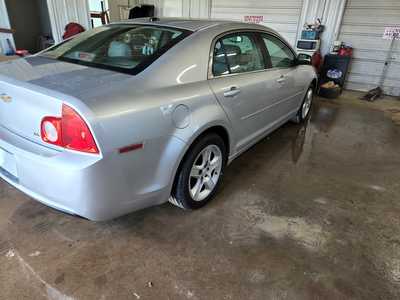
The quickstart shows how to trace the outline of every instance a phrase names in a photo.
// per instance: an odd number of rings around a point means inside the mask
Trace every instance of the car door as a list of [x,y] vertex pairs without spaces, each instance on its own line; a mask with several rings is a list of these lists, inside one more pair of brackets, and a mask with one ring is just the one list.
[[[271,71],[271,75],[279,84],[278,91],[279,89],[279,94],[276,99],[274,111],[278,121],[286,118],[299,108],[302,100],[304,89],[304,85],[302,81],[297,79],[297,73],[296,56],[293,50],[283,41],[279,37],[272,34],[262,33],[261,37],[267,51],[268,58],[270,61]],[[275,89],[277,87],[271,87]]]
[[272,87],[278,87],[278,84],[268,71],[267,57],[257,33],[247,32],[237,32],[224,35],[216,40],[213,46],[213,55],[212,65],[209,76],[209,84],[219,102],[225,111],[232,123],[233,128],[235,132],[237,144],[236,147],[239,150],[251,142],[264,132],[270,123],[274,121],[275,117],[271,113],[269,107],[273,104],[273,100],[278,97],[278,91]]

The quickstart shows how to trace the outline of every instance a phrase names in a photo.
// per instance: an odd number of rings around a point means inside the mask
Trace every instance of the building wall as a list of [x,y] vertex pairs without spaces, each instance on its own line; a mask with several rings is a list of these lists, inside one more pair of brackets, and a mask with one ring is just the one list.
[[211,0],[164,0],[162,10],[163,16],[170,17],[176,17],[197,18],[209,18],[210,16]]
[[[120,7],[130,7],[132,8],[139,5],[146,4],[151,5],[155,5],[155,15],[158,16],[164,16],[163,12],[164,2],[169,0],[109,0],[110,17],[110,21],[113,22],[120,21],[121,19]],[[174,2],[172,5],[175,4]],[[178,3],[178,1],[175,2]]]
[[[400,1],[396,0],[383,0],[379,1],[371,0],[348,0],[346,7],[344,16],[338,39],[354,47],[354,55],[348,78],[347,77],[346,87],[352,89],[366,91],[378,86],[381,77],[383,72],[385,61],[389,53],[390,41],[382,39],[385,27],[390,26],[400,26]],[[387,94],[400,96],[400,41],[394,42],[394,50],[390,58],[390,66],[386,77],[383,83],[384,90]]]
[[183,0],[164,0],[162,14],[165,17],[182,17],[183,15]]
[[49,9],[49,16],[52,30],[52,34],[54,39],[56,43],[62,42],[62,36],[65,31],[65,26],[71,22],[75,22],[80,24],[86,29],[91,29],[90,21],[89,8],[89,4],[87,0],[47,0],[47,4]]
[[304,0],[303,4],[302,13],[299,26],[298,36],[301,36],[301,31],[303,30],[304,24],[309,23],[307,24],[313,23],[318,19],[320,19],[325,27],[325,30],[321,36],[321,53],[324,55],[330,52],[330,48],[333,41],[336,40],[339,33],[342,18],[346,2],[346,0]]
[[296,40],[303,6],[303,0],[277,0],[267,1],[249,0],[245,1],[241,0],[213,0],[211,7],[211,17],[221,19],[230,19],[240,21],[244,21],[244,16],[263,16],[264,20],[263,24],[276,30],[280,33],[294,46]]

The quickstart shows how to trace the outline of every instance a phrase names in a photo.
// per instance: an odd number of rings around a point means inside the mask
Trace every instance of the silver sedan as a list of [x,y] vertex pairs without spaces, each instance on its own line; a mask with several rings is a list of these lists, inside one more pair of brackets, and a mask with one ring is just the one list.
[[226,21],[167,19],[150,18],[117,23],[93,29],[31,57],[0,64],[0,177],[10,184],[48,206],[96,221],[110,219],[140,209],[169,201],[183,209],[197,209],[209,202],[217,192],[226,165],[268,134],[290,120],[303,122],[309,114],[316,82],[316,75],[309,62],[298,56],[289,45],[277,32],[262,26]]

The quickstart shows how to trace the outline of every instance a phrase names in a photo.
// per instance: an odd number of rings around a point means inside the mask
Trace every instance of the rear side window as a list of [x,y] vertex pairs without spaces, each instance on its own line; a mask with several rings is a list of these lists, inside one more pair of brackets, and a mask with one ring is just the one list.
[[136,74],[145,68],[165,52],[191,33],[190,32],[173,28],[138,25],[111,25],[100,27],[83,33],[43,53],[42,55],[52,58],[95,67],[114,70],[129,73]]
[[270,35],[264,34],[262,37],[270,57],[272,66],[274,68],[288,68],[293,66],[295,61],[295,57],[293,53],[288,46],[281,41],[275,37]]
[[213,65],[212,67],[214,76],[219,76],[229,74],[233,74],[249,72],[265,69],[265,64],[261,50],[255,41],[252,34],[246,33],[237,33],[228,35],[218,40],[215,45],[213,56]]

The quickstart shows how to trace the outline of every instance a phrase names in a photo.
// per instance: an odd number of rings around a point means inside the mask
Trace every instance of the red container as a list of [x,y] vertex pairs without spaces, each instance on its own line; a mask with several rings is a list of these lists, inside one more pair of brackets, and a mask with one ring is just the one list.
[[341,56],[347,56],[352,57],[353,53],[353,48],[351,47],[342,47],[339,51],[338,55]]
[[17,49],[16,51],[16,55],[21,56],[19,57],[24,57],[29,55],[29,51],[24,49]]

